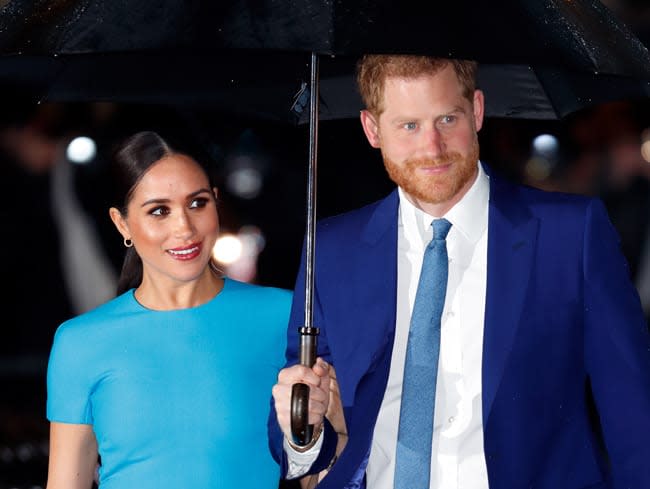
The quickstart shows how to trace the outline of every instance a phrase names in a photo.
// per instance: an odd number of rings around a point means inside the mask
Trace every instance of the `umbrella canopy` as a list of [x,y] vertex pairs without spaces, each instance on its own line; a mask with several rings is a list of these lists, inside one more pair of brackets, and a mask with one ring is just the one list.
[[41,100],[64,101],[110,100],[120,102],[149,102],[201,107],[210,106],[247,115],[291,122],[308,122],[304,104],[293,104],[301,93],[308,101],[308,89],[310,53],[320,54],[320,119],[356,117],[361,104],[353,80],[355,56],[367,52],[402,52],[477,59],[481,64],[479,84],[487,93],[487,116],[549,119],[561,117],[587,106],[616,99],[650,96],[650,57],[645,46],[597,0],[526,0],[433,2],[358,0],[224,0],[217,2],[194,0],[66,0],[50,1],[6,0],[0,10],[0,80],[30,88]]
[[486,0],[457,0],[453,2],[423,2],[408,0],[228,0],[217,2],[194,0],[116,0],[109,2],[98,0],[3,0],[0,20],[0,53],[18,52],[38,54],[129,51],[146,49],[251,48],[314,52],[329,55],[354,55],[367,52],[396,52],[421,53],[474,59],[489,63],[511,63],[558,64],[578,70],[612,74],[648,76],[650,68],[642,65],[648,54],[632,33],[597,0],[504,0],[497,2]]

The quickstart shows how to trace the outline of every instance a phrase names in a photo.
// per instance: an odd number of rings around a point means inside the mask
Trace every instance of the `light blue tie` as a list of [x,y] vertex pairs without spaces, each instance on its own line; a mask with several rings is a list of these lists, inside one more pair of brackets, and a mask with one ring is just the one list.
[[433,238],[425,250],[419,281],[410,324],[404,372],[397,445],[394,489],[429,489],[433,425],[437,374],[440,345],[441,318],[445,300],[448,272],[448,259],[445,239],[451,226],[450,222],[445,219],[437,219],[432,222]]

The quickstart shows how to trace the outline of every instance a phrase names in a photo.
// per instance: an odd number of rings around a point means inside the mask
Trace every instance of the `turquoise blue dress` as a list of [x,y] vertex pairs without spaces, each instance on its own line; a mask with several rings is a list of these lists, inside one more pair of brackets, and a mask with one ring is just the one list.
[[64,323],[57,329],[50,356],[47,375],[47,418],[54,422],[93,425],[101,457],[100,484],[101,489],[162,489],[169,488],[278,489],[279,468],[269,451],[266,425],[272,387],[285,360],[286,330],[292,294],[287,290],[252,285],[226,279],[223,290],[208,303],[194,308],[169,311],[153,311],[140,306],[131,290],[92,311]]

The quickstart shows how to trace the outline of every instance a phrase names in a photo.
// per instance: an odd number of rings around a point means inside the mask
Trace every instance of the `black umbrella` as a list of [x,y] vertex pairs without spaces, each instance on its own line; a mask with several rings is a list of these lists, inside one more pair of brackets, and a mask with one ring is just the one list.
[[320,119],[356,117],[361,104],[352,80],[356,55],[366,52],[411,52],[476,59],[481,62],[480,85],[487,93],[487,116],[546,119],[562,117],[581,108],[610,100],[650,95],[650,57],[641,43],[597,0],[525,0],[432,2],[359,0],[224,0],[217,2],[194,0],[66,0],[50,1],[6,0],[0,10],[0,80],[30,86],[41,100],[59,101],[116,100],[215,107],[247,115],[287,121],[308,122],[307,111],[292,102],[310,76],[310,53],[320,54]]
[[[41,0],[6,0],[0,10],[0,80],[6,84],[26,87],[41,99],[62,101],[95,100],[133,101],[204,106],[209,105],[238,113],[289,121],[310,123],[310,165],[308,189],[306,315],[301,337],[301,364],[313,365],[318,331],[311,322],[318,119],[357,116],[360,103],[353,84],[354,60],[362,52],[411,53],[474,59],[482,63],[478,82],[486,93],[488,116],[558,118],[584,107],[609,100],[650,96],[650,57],[645,46],[597,0],[457,0],[453,2],[402,0],[222,0],[217,2],[194,0]],[[300,444],[311,438],[306,421],[306,397],[300,396],[296,396],[294,432]]]

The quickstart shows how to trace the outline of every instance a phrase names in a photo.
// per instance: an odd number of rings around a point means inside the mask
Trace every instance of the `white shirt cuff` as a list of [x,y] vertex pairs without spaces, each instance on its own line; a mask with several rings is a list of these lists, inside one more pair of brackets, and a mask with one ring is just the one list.
[[284,449],[287,455],[288,467],[285,479],[294,479],[306,474],[309,470],[319,455],[323,442],[323,436],[321,435],[313,446],[304,452],[298,452],[290,445],[285,436],[283,444]]

